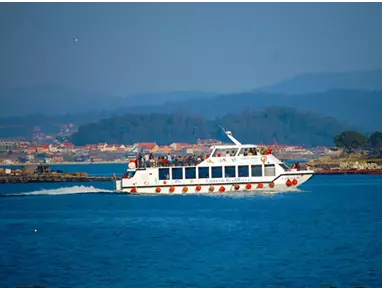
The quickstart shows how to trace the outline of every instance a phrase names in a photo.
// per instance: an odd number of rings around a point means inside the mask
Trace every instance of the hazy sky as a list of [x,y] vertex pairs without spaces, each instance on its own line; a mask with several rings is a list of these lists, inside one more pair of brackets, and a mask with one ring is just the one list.
[[[84,3],[0,3],[0,86],[22,86],[34,84],[57,83],[80,89],[122,95],[145,92],[179,90],[199,90],[217,92],[227,92],[251,90],[305,72],[362,70],[382,68],[382,3],[292,3]],[[80,41],[74,42],[73,37],[78,37]]]

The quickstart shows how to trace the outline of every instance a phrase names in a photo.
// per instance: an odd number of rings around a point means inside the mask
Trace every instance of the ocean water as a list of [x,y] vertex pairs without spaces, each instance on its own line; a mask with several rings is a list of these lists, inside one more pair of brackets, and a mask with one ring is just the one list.
[[211,196],[207,195],[135,196],[114,193],[111,182],[48,184],[0,185],[0,287],[35,286],[60,287],[321,287],[325,286],[348,287],[382,287],[382,176],[349,175],[345,176],[315,176],[298,191],[294,192],[261,195],[254,193],[242,195],[225,194]]
[[[114,172],[117,176],[122,176],[125,171],[126,171],[128,167],[126,163],[116,164],[68,164],[64,165],[56,164],[47,164],[53,172],[54,171],[60,170],[66,173],[77,172],[86,172],[90,176],[112,176]],[[0,168],[19,169],[23,166],[12,166],[0,165]]]

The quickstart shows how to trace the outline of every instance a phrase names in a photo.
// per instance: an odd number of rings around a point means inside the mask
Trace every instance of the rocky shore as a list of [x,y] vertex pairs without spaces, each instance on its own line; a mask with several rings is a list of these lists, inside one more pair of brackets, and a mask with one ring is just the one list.
[[361,155],[341,155],[339,156],[331,156],[333,157],[324,156],[314,160],[308,162],[307,165],[311,166],[317,174],[382,174],[382,158],[374,159],[368,159]]
[[0,184],[17,183],[31,183],[54,182],[83,182],[106,181],[110,181],[114,178],[112,176],[94,177],[89,177],[87,173],[83,172],[65,173],[61,171],[51,171],[49,166],[40,165],[36,167],[28,165],[20,169],[0,169]]

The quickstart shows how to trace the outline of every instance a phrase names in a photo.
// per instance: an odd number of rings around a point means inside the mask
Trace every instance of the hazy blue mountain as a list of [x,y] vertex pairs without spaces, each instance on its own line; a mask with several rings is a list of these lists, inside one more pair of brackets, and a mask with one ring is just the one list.
[[149,113],[153,112],[160,113],[170,113],[199,114],[209,118],[221,116],[230,112],[235,113],[247,108],[261,109],[271,106],[291,106],[297,109],[308,110],[318,114],[335,117],[340,120],[354,125],[365,131],[381,130],[382,126],[382,116],[379,111],[382,106],[382,69],[376,70],[338,73],[334,72],[314,73],[302,74],[288,80],[250,92],[224,95],[206,99],[201,98],[179,102],[168,102],[163,106],[157,106],[153,103],[149,106],[137,106],[133,108],[123,107],[115,113],[120,114],[128,112]]
[[308,110],[314,113],[324,116],[330,116],[354,126],[366,132],[378,130],[382,129],[382,91],[331,90],[326,92],[298,95],[272,94],[263,92],[250,92],[238,94],[225,95],[206,99],[196,99],[179,102],[168,102],[164,105],[158,106],[139,106],[131,108],[124,108],[119,110],[117,114],[130,113],[167,113],[190,114],[203,116],[207,118],[213,118],[225,115],[229,113],[237,113],[247,109],[263,109],[273,105],[292,107],[299,110]]
[[346,72],[330,72],[312,73],[300,74],[291,79],[288,79],[267,87],[259,88],[260,91],[271,93],[294,94],[304,94],[322,92],[334,89],[363,90],[382,90],[382,69],[377,70]]
[[[102,110],[84,113],[51,116],[41,115],[32,115],[16,118],[0,118],[0,137],[8,137],[25,135],[30,137],[33,126],[40,126],[44,132],[57,132],[58,126],[64,123],[73,122],[79,125],[97,121],[104,118],[114,117],[126,114],[143,114],[160,113],[165,114],[174,113],[202,117],[208,119],[212,119],[230,114],[236,114],[248,109],[260,110],[274,105],[294,108],[298,110],[309,111],[319,115],[333,117],[366,133],[382,129],[382,91],[376,91],[372,92],[351,90],[332,90],[327,92],[299,95],[272,94],[261,92],[251,92],[238,94],[224,95],[216,97],[191,99],[179,102],[167,102],[161,105],[123,107],[117,110]],[[2,128],[3,125],[16,125],[23,125],[17,128]]]
[[[85,112],[96,112],[107,111],[116,114],[124,113],[129,107],[135,110],[142,110],[142,113],[157,112],[165,112],[169,109],[157,107],[166,103],[171,109],[175,103],[193,100],[198,103],[198,108],[208,106],[203,104],[206,100],[209,107],[212,97],[217,97],[219,93],[212,93],[196,91],[182,91],[141,94],[125,97],[113,96],[101,93],[83,92],[58,85],[35,85],[21,88],[0,88],[0,117],[6,117],[42,113],[48,115],[74,114]],[[234,98],[239,97],[247,100],[247,96],[259,96],[260,92],[293,95],[300,95],[317,93],[335,90],[348,90],[365,91],[382,90],[382,69],[372,71],[365,71],[342,73],[313,73],[303,74],[270,86],[258,89],[252,92],[232,94],[221,97]],[[259,105],[278,105],[282,106],[289,105],[285,102],[297,99],[283,96],[271,96],[270,102],[262,100]],[[316,106],[307,107],[314,110]],[[219,103],[219,112],[221,106],[226,106]],[[212,112],[216,108],[211,108]],[[226,108],[223,112],[227,112]]]
[[[31,131],[34,126],[41,126],[45,132],[55,132],[59,125],[63,123],[73,122],[79,125],[125,114],[173,113],[199,116],[210,119],[223,116],[229,113],[238,113],[245,109],[262,109],[272,106],[284,106],[291,107],[301,110],[307,110],[323,116],[330,116],[354,126],[366,132],[381,130],[382,126],[382,116],[380,112],[382,105],[382,70],[346,73],[313,73],[300,75],[290,80],[286,80],[275,85],[249,92],[222,95],[197,91],[187,91],[141,94],[128,97],[109,96],[104,94],[82,92],[58,85],[39,85],[22,88],[0,88],[0,137],[25,135],[30,136]],[[5,125],[22,125],[19,127],[2,127]]]
[[48,115],[74,114],[83,112],[104,111],[112,111],[125,106],[154,105],[164,104],[167,101],[182,101],[194,98],[207,98],[219,95],[218,93],[212,93],[196,91],[182,91],[166,92],[142,94],[125,97],[112,96],[100,93],[92,93],[75,90],[59,85],[37,85],[21,88],[0,88],[0,101],[2,105],[0,108],[0,117],[20,116],[41,113]]

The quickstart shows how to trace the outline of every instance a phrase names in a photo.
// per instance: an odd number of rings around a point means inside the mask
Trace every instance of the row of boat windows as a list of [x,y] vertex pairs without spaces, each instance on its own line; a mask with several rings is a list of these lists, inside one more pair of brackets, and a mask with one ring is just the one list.
[[[170,180],[170,170],[171,172],[171,180],[192,179],[226,178],[247,177],[263,177],[263,169],[262,165],[245,165],[241,166],[221,166],[203,167],[165,168],[159,168],[159,180]],[[264,166],[264,176],[275,176],[275,164],[268,164]]]
[[255,147],[251,148],[241,148],[240,151],[239,150],[239,148],[232,147],[234,148],[221,148],[215,149],[213,153],[212,154],[213,157],[224,156],[236,156],[238,152],[238,155],[240,156],[255,155],[257,155],[257,150]]

